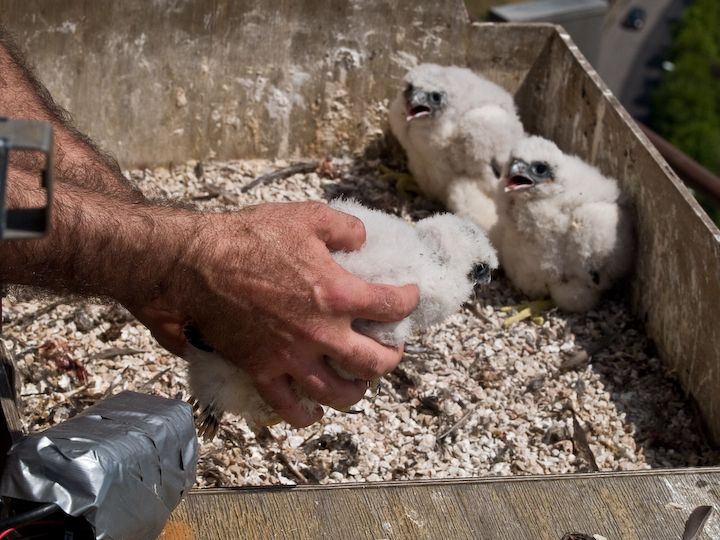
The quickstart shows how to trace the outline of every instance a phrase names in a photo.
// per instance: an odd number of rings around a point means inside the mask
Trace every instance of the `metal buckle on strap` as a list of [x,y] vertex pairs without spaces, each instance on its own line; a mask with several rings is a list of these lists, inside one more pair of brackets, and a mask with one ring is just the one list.
[[[43,236],[48,229],[51,196],[53,136],[52,127],[49,123],[37,121],[10,119],[0,117],[0,239],[18,239],[37,238]],[[9,163],[11,151],[15,149],[37,151],[44,153],[46,157],[44,167],[41,173],[41,187],[45,189],[47,195],[45,207],[36,208],[20,208],[6,209],[5,204],[5,198]]]

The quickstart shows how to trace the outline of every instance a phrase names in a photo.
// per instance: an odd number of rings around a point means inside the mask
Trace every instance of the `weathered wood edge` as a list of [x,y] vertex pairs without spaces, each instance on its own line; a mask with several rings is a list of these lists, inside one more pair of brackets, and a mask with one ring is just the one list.
[[531,482],[578,481],[613,478],[652,477],[686,476],[708,474],[720,474],[720,466],[708,467],[639,470],[635,471],[611,471],[607,472],[517,476],[469,477],[446,479],[428,479],[393,481],[369,482],[352,482],[337,484],[315,485],[297,485],[293,486],[281,485],[191,489],[188,496],[207,495],[215,495],[225,493],[249,493],[283,491],[305,491],[351,489],[383,489],[389,487],[445,486],[451,485],[486,484],[501,484]]
[[0,472],[4,469],[6,455],[11,446],[22,437],[22,421],[17,402],[17,395],[15,385],[16,378],[15,365],[11,352],[7,350],[0,339]]

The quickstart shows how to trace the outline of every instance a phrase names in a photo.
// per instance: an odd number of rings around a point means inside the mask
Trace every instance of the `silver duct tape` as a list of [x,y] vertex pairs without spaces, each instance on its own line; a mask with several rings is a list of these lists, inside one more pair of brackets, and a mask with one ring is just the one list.
[[126,391],[98,403],[70,420],[40,433],[30,435],[14,445],[9,452],[6,468],[0,482],[0,495],[40,503],[54,502],[67,514],[84,517],[94,527],[97,538],[114,540],[156,538],[175,507],[194,482],[198,452],[198,444],[191,407],[185,402]]

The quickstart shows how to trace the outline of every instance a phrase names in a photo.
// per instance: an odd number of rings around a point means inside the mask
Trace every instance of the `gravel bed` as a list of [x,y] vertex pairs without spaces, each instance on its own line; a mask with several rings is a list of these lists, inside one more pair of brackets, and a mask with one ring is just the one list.
[[[197,479],[199,487],[389,480],[523,474],[541,474],[715,465],[719,456],[706,442],[696,415],[673,375],[665,370],[653,346],[627,308],[622,291],[614,291],[593,311],[583,315],[569,315],[550,310],[541,326],[525,320],[505,330],[503,307],[525,300],[501,274],[457,315],[407,344],[406,355],[399,367],[381,382],[378,393],[357,404],[354,415],[329,410],[322,422],[298,431],[283,424],[253,432],[242,420],[227,417],[215,440],[202,444]],[[17,354],[25,428],[33,432],[65,420],[103,397],[127,389],[176,398],[187,396],[185,362],[160,349],[148,332],[123,308],[100,300],[60,297],[15,287],[4,299],[2,339]],[[126,173],[149,196],[179,200],[207,209],[234,208],[263,201],[328,200],[343,194],[414,221],[441,209],[418,195],[397,193],[392,182],[381,176],[377,162],[350,158],[322,161],[316,170],[278,179],[242,192],[256,177],[291,165],[286,161],[191,162],[168,169],[138,170]]]

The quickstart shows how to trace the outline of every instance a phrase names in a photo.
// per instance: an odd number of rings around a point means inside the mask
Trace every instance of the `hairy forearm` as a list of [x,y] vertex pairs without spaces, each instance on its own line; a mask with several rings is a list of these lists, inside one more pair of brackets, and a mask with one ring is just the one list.
[[[38,240],[17,240],[0,243],[0,282],[40,286],[54,290],[111,297],[123,303],[147,301],[163,293],[169,275],[176,271],[175,267],[191,237],[195,215],[190,211],[138,202],[128,202],[76,186],[60,184],[55,187],[51,210],[51,227],[45,238]],[[33,176],[22,170],[14,168],[9,172],[8,193],[8,207],[36,207],[43,204],[44,196]]]

